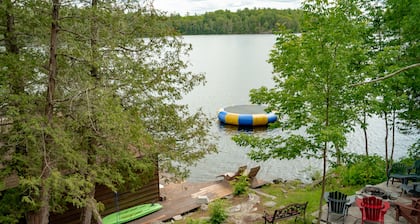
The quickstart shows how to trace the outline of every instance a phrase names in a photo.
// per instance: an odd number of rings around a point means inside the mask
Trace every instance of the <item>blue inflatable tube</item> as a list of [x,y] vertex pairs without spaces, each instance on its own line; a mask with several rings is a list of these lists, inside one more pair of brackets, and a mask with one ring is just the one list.
[[274,113],[267,113],[264,111],[265,107],[257,105],[236,105],[238,106],[233,106],[221,108],[218,113],[218,117],[219,121],[226,124],[244,126],[261,126],[266,125],[269,123],[274,123],[277,119],[277,115]]

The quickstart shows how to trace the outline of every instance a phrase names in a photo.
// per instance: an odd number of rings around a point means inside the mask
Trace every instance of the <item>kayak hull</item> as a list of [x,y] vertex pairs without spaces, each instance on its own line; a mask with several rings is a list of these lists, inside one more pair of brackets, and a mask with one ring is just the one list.
[[145,216],[157,211],[161,209],[162,207],[163,206],[158,203],[151,203],[147,204],[144,204],[125,209],[108,215],[102,219],[103,224],[119,224],[128,222]]

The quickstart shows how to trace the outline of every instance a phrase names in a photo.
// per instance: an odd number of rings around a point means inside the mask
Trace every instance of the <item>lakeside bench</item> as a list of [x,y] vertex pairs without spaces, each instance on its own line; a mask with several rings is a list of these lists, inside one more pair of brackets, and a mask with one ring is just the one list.
[[265,211],[264,212],[263,218],[265,221],[265,223],[274,223],[275,220],[280,220],[287,219],[293,217],[295,217],[295,223],[298,216],[302,215],[304,220],[305,220],[306,213],[306,209],[308,202],[304,202],[306,203],[296,203],[290,204],[282,208],[278,209],[275,210],[273,215],[271,215]]

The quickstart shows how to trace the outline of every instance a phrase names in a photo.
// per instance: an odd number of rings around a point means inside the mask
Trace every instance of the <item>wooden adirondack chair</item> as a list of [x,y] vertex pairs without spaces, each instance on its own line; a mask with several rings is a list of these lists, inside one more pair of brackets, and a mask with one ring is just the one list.
[[268,184],[268,182],[263,180],[258,179],[257,176],[257,175],[261,168],[260,166],[255,166],[250,169],[248,175],[247,175],[250,186],[253,189],[261,187],[267,184]]
[[384,216],[387,211],[390,207],[390,203],[374,196],[369,196],[371,197],[366,197],[362,199],[356,199],[356,203],[358,207],[359,207],[362,214],[362,224],[366,221],[371,222],[378,222],[382,224],[384,223]]
[[348,213],[348,209],[354,201],[354,199],[350,199],[347,195],[343,193],[338,191],[333,191],[335,192],[327,192],[324,194],[324,198],[327,202],[328,206],[327,221],[328,224],[329,222],[330,213],[333,213],[341,215],[340,218],[342,217],[343,219],[343,224],[345,221],[345,217]]
[[226,180],[229,181],[233,180],[239,176],[243,175],[243,174],[247,168],[247,166],[245,165],[243,166],[238,167],[238,170],[234,173],[226,173],[221,175],[215,176],[218,177],[222,177]]
[[249,184],[250,182],[250,187],[254,189],[265,185],[269,183],[267,181],[261,180],[256,177],[261,167],[260,166],[256,166],[251,168],[247,176],[248,178]]
[[420,223],[420,198],[412,198],[412,203],[410,204],[404,204],[397,202],[393,203],[395,204],[396,212],[396,221],[399,221],[400,216],[402,216],[411,224],[416,224]]

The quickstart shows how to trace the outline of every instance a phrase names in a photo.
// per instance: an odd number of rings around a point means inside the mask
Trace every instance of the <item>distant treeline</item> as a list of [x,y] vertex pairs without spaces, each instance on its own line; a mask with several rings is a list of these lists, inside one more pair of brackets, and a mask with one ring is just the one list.
[[169,18],[169,25],[173,27],[183,35],[214,34],[250,34],[273,33],[279,25],[282,25],[294,32],[300,32],[299,21],[302,14],[302,10],[287,9],[283,10],[273,9],[245,9],[232,12],[228,10],[220,10],[213,12],[208,12],[202,15],[186,15],[188,16],[172,15]]

